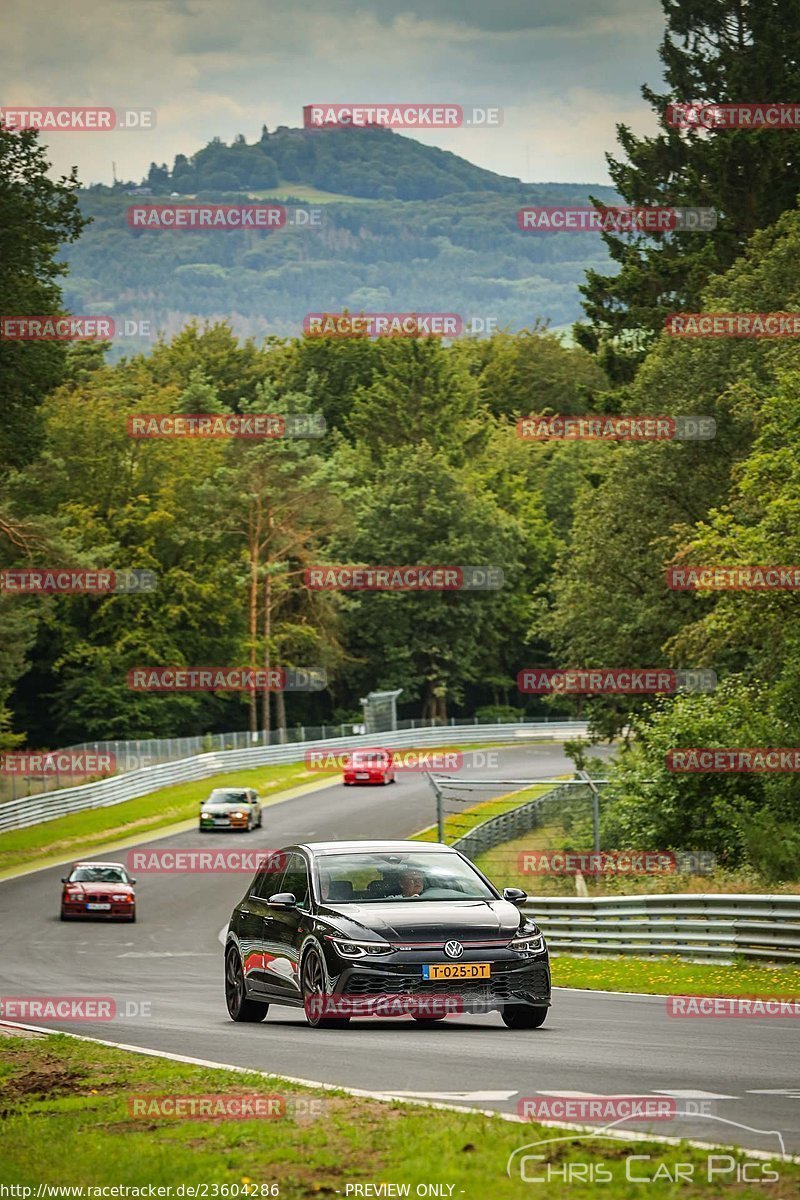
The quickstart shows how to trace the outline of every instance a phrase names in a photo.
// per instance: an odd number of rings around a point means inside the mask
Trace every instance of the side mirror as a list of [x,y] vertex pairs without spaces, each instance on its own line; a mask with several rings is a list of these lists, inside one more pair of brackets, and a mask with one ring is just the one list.
[[276,893],[269,897],[268,902],[268,906],[283,909],[290,909],[297,906],[295,895],[289,892],[284,893]]
[[527,899],[527,893],[522,889],[514,887],[508,887],[503,889],[503,898],[514,905],[518,906],[524,903]]
[[61,877],[61,882],[65,884],[68,882],[68,877],[64,876],[66,877]]
[[137,879],[132,877],[131,876],[130,881],[131,885],[135,885],[137,883]]

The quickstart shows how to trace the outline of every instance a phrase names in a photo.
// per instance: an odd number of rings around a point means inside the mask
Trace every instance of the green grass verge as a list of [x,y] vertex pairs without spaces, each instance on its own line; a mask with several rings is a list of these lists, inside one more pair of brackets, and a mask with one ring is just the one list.
[[795,997],[800,996],[800,969],[795,965],[780,966],[776,965],[760,966],[740,961],[730,965],[692,963],[670,956],[660,956],[646,959],[624,956],[613,958],[558,955],[551,958],[552,981],[555,986],[653,994]]
[[[569,1139],[531,1149],[546,1155],[546,1162],[535,1164],[536,1172],[587,1162],[602,1163],[614,1176],[606,1194],[618,1200],[719,1197],[720,1181],[707,1182],[708,1153],[682,1145],[673,1147],[652,1142],[614,1143],[529,1123],[519,1124],[468,1112],[452,1112],[301,1088],[275,1077],[240,1074],[154,1059],[55,1035],[38,1038],[0,1036],[3,1134],[0,1144],[0,1176],[5,1184],[36,1189],[39,1185],[158,1187],[207,1185],[206,1197],[278,1194],[284,1200],[341,1194],[354,1196],[353,1184],[407,1184],[415,1196],[417,1184],[444,1185],[442,1196],[505,1200],[535,1193],[518,1176],[506,1177],[507,1156],[526,1144],[566,1133]],[[284,1097],[286,1114],[272,1119],[177,1119],[159,1115],[132,1116],[129,1103],[135,1096],[151,1102],[158,1096],[244,1094]],[[696,1174],[693,1182],[641,1184],[625,1181],[626,1157],[651,1154],[650,1163],[636,1162],[637,1174],[690,1162]],[[787,1200],[800,1190],[800,1164],[772,1162],[780,1180],[768,1187],[772,1200]],[[726,1181],[723,1193],[732,1200],[748,1200],[765,1195],[763,1185]],[[547,1195],[568,1193],[579,1200],[598,1194],[595,1182],[574,1183],[566,1189],[557,1184]],[[258,1037],[258,1029],[241,1029],[243,1036]],[[326,1036],[309,1029],[309,1039]],[[515,1035],[498,1029],[498,1037]]]
[[207,797],[212,788],[230,786],[254,786],[267,804],[286,790],[319,780],[321,772],[308,770],[304,763],[259,767],[215,776],[202,780],[173,785],[114,806],[83,811],[37,825],[0,833],[0,874],[12,868],[56,856],[69,856],[72,852],[84,854],[94,846],[140,834],[144,835],[199,815],[200,802]]

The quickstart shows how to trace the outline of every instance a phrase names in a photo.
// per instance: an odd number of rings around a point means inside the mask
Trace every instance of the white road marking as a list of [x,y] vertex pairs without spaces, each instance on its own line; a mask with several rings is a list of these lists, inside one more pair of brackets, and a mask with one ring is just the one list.
[[145,958],[149,959],[158,958],[214,956],[213,952],[196,952],[190,951],[176,952],[164,951],[166,952],[146,951],[130,951],[116,956],[120,958],[136,958],[141,959]]
[[800,1098],[800,1088],[796,1087],[789,1088],[769,1089],[748,1089],[746,1094],[767,1095],[774,1095],[785,1096],[793,1098]]
[[678,1099],[726,1100],[730,1099],[734,1100],[741,1099],[737,1095],[721,1094],[703,1090],[661,1089],[651,1089],[656,1093],[671,1096]]
[[390,1093],[392,1097],[428,1099],[435,1099],[447,1101],[481,1101],[486,1102],[507,1100],[516,1095],[517,1091],[486,1091],[464,1092],[433,1092],[394,1090]]

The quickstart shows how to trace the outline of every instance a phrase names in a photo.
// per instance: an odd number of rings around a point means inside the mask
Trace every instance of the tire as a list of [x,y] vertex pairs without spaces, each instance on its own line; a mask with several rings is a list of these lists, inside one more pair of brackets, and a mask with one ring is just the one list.
[[244,980],[240,958],[235,946],[229,946],[225,958],[225,990],[226,1004],[230,1018],[236,1022],[260,1022],[267,1016],[268,1005],[253,1001],[246,997]]
[[130,923],[136,923],[137,919],[137,916],[135,910],[130,917],[129,919]]
[[63,908],[60,911],[60,920],[62,921],[66,921],[69,919],[68,918]]
[[318,950],[311,948],[303,961],[302,972],[302,991],[305,1013],[308,1024],[313,1028],[343,1028],[349,1023],[350,1017],[334,1017],[314,1016],[306,1002],[307,996],[326,995],[325,971]]
[[515,1029],[535,1029],[541,1027],[545,1020],[548,1012],[548,1007],[540,1005],[512,1004],[504,1006],[501,1015],[503,1021],[508,1028]]

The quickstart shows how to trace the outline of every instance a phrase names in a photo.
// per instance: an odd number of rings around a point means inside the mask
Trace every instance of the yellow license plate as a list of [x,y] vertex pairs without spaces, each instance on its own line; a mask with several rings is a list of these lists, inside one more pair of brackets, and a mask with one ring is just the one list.
[[422,965],[422,979],[429,980],[481,979],[490,977],[490,963],[455,963],[453,964],[438,964]]

